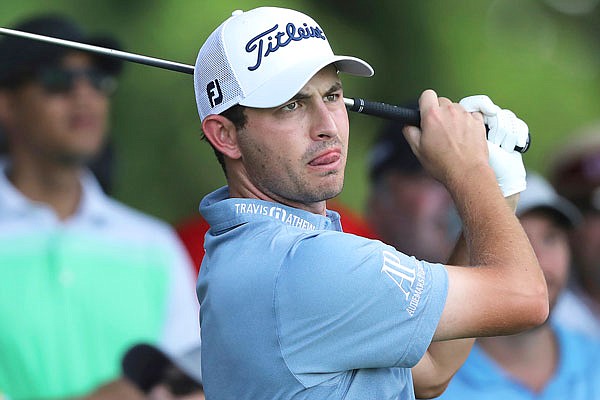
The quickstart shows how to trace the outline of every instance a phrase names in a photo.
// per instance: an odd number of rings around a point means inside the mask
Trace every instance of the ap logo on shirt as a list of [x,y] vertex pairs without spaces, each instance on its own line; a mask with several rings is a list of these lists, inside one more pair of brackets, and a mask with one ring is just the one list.
[[409,304],[406,310],[412,317],[420,301],[421,295],[423,291],[425,282],[425,273],[423,267],[417,263],[416,266],[404,265],[398,255],[392,252],[384,250],[382,253],[383,257],[383,263],[381,271],[387,275],[402,292],[406,300]]

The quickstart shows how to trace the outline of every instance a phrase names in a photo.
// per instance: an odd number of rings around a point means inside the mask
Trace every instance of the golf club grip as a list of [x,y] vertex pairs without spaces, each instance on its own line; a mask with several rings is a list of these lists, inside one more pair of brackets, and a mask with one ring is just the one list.
[[[420,127],[420,114],[419,110],[401,107],[379,102],[368,101],[361,98],[350,98],[351,102],[347,102],[347,106],[350,111],[376,116],[388,119],[396,120],[405,124]],[[515,146],[514,150],[521,153],[525,153],[529,149],[531,138],[529,132],[525,146]],[[490,131],[487,125],[486,126],[486,131]]]
[[379,102],[368,101],[361,98],[352,98],[353,104],[347,108],[352,111],[394,120],[407,124],[407,125],[420,126],[420,113],[418,110],[407,108],[397,106]]

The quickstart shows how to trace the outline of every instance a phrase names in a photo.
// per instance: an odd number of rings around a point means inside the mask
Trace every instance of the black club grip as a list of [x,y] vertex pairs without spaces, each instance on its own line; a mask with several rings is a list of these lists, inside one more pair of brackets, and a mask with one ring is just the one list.
[[[396,120],[409,125],[420,126],[420,114],[419,110],[392,105],[385,103],[369,101],[359,98],[345,98],[344,100],[347,107],[350,111],[371,115],[387,119]],[[529,149],[531,138],[529,132],[527,141],[524,147],[515,146],[514,150],[524,154]],[[489,129],[486,124],[486,130],[490,130]]]
[[348,110],[389,119],[397,120],[408,125],[420,126],[420,113],[418,110],[407,108],[397,106],[379,102],[368,101],[360,98],[349,99],[354,103],[348,106]]

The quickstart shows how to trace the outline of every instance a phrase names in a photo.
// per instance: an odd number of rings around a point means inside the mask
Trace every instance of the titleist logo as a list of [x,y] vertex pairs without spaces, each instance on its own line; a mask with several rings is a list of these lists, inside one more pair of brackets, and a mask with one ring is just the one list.
[[297,28],[294,23],[288,23],[285,28],[285,31],[279,31],[273,35],[269,35],[278,29],[279,24],[261,33],[250,40],[246,45],[245,49],[248,53],[252,53],[256,51],[257,60],[255,65],[248,67],[248,70],[253,71],[259,68],[263,60],[263,58],[294,41],[299,41],[310,38],[318,38],[326,40],[322,30],[318,26],[310,27],[304,22],[303,27]]

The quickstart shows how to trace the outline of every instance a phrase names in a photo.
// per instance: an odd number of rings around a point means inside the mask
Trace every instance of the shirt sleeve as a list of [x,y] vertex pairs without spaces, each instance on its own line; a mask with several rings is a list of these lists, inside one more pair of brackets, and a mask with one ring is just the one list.
[[170,275],[167,302],[166,316],[160,341],[161,347],[171,354],[176,354],[200,343],[199,308],[195,292],[195,281],[193,273],[193,264],[185,249],[174,232],[169,231],[169,235],[165,235],[165,244],[169,250],[170,259],[167,260]]
[[275,293],[275,310],[282,354],[292,373],[307,386],[318,383],[320,377],[330,373],[361,368],[413,367],[424,354],[433,336],[446,300],[448,280],[445,268],[439,264],[431,264],[408,256],[381,242],[339,232],[327,232],[307,236],[296,242],[289,251],[278,276]]

